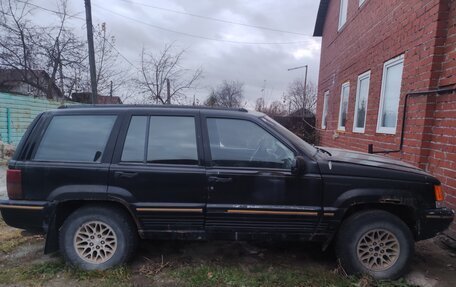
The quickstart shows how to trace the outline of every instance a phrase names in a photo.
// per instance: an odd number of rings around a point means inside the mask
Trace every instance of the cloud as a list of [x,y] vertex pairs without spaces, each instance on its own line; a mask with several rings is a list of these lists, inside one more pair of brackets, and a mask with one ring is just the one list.
[[[300,70],[287,72],[287,68],[307,64],[309,68],[309,80],[317,82],[320,50],[320,39],[312,37],[319,1],[311,0],[297,0],[279,1],[273,0],[251,1],[237,0],[225,1],[203,0],[194,1],[182,0],[159,0],[155,1],[137,0],[92,0],[94,24],[106,22],[109,33],[115,36],[117,48],[130,62],[138,66],[142,47],[155,51],[161,49],[165,43],[175,42],[177,47],[187,49],[182,66],[191,69],[202,67],[205,76],[199,84],[199,89],[188,92],[189,97],[197,96],[201,101],[207,96],[210,87],[214,87],[224,80],[238,80],[243,82],[249,107],[253,107],[255,99],[262,95],[261,90],[265,86],[264,94],[268,101],[277,100],[281,98],[288,85],[293,79],[302,77],[304,71]],[[146,5],[153,6],[235,22],[267,27],[304,34],[308,36],[275,32],[227,23],[223,23],[157,9]],[[209,40],[203,38],[248,42],[299,42],[299,44],[283,45],[262,45],[238,44]],[[70,1],[72,13],[84,11],[84,1]],[[85,35],[84,22],[74,20],[74,29],[83,36]],[[32,0],[32,3],[52,8],[53,1]],[[109,13],[106,9],[149,24],[149,26]],[[33,21],[49,21],[45,12],[37,13]],[[160,29],[156,26],[171,30],[197,36],[193,37]],[[125,61],[121,61],[118,66],[128,69],[133,68]]]

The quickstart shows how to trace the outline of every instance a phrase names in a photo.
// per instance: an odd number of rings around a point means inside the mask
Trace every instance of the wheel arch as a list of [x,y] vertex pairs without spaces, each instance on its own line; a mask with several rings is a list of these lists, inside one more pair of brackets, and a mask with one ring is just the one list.
[[413,206],[402,204],[389,203],[381,202],[371,202],[367,203],[360,203],[351,205],[345,212],[341,220],[341,224],[345,220],[352,215],[356,213],[368,210],[382,210],[390,213],[396,216],[404,222],[410,229],[412,233],[416,237],[416,225],[417,219],[416,210]]
[[355,188],[347,191],[343,193],[335,200],[334,204],[335,208],[339,209],[343,213],[338,215],[341,222],[356,212],[372,209],[384,210],[395,215],[405,222],[410,228],[416,228],[417,212],[419,204],[419,200],[415,194],[410,190],[398,189],[372,188]]

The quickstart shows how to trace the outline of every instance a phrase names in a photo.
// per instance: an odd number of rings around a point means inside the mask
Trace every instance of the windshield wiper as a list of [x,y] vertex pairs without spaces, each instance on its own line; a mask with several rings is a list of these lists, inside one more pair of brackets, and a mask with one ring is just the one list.
[[328,151],[322,148],[314,146],[317,150],[318,151],[320,151],[329,155],[330,156],[332,156],[332,154]]

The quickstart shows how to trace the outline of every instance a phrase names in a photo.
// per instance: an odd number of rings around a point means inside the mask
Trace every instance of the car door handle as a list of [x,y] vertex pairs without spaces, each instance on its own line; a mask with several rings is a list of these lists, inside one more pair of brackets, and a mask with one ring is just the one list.
[[114,173],[115,177],[122,178],[131,178],[135,177],[138,173],[136,172],[126,172],[118,171]]
[[223,177],[209,176],[208,181],[212,183],[227,183],[232,181],[232,178],[226,177],[227,178]]

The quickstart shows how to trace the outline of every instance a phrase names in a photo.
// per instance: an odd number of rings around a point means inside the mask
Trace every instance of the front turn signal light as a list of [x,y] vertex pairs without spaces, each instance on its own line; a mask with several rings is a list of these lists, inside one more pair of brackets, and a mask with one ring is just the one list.
[[443,201],[444,199],[443,191],[442,190],[441,185],[434,185],[434,187],[435,197],[436,201]]

